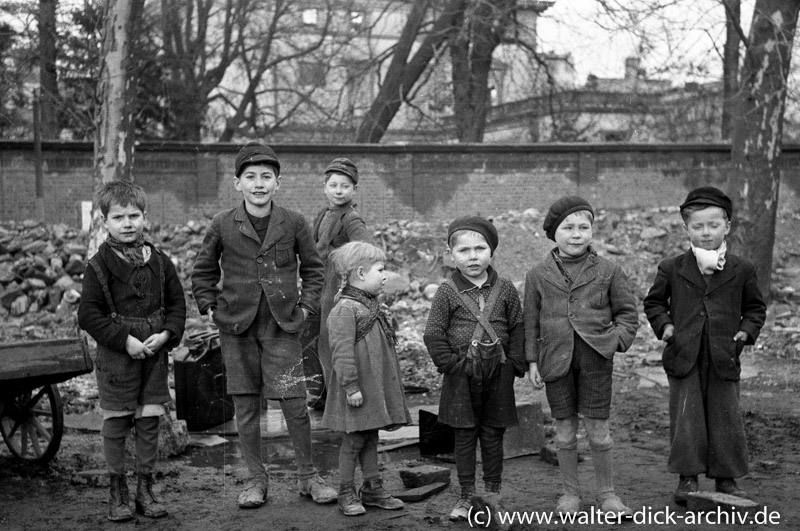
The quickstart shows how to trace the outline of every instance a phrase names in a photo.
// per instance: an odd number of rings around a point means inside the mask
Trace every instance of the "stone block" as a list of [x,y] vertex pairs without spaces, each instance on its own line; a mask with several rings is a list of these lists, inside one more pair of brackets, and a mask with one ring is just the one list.
[[443,490],[448,487],[449,481],[447,482],[437,482],[414,488],[398,493],[392,493],[393,496],[405,502],[419,502]]
[[504,447],[504,455],[505,459],[526,455],[533,455],[539,452],[544,443],[544,432],[542,407],[540,401],[529,404],[520,404],[516,406],[519,424],[506,430],[503,443]]
[[541,460],[553,465],[558,466],[557,447],[552,443],[547,443],[540,448],[540,456]]
[[762,505],[749,499],[727,494],[716,492],[702,491],[687,493],[687,510],[695,512],[703,512],[716,511],[718,507],[722,512],[756,512]]
[[449,484],[451,479],[451,472],[450,468],[433,465],[423,465],[399,470],[400,477],[405,487],[411,489],[435,483],[443,482]]

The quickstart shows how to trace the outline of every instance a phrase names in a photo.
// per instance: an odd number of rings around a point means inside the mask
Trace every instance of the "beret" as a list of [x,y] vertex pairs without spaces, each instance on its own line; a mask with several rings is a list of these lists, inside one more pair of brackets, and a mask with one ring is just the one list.
[[351,178],[354,184],[358,184],[359,176],[358,170],[355,164],[347,158],[341,158],[337,158],[331,161],[324,172],[326,175],[333,172],[341,173]]
[[683,204],[679,205],[682,212],[686,207],[694,205],[699,205],[716,206],[722,208],[726,213],[729,220],[732,220],[732,201],[726,194],[716,187],[709,186],[705,187],[701,187],[691,190],[687,196]]
[[543,228],[546,234],[549,239],[555,241],[555,233],[558,227],[566,217],[575,212],[585,210],[590,212],[594,217],[594,212],[592,207],[588,201],[578,196],[565,196],[555,201],[550,207],[543,223]]
[[463,230],[473,231],[481,234],[489,245],[493,254],[499,243],[499,239],[497,231],[493,224],[488,220],[479,216],[466,216],[455,220],[449,225],[447,236],[448,243],[453,234],[458,231]]
[[278,175],[280,172],[280,164],[273,150],[268,146],[255,142],[250,142],[240,149],[235,160],[235,176],[239,177],[245,166],[250,164],[265,163],[276,167]]

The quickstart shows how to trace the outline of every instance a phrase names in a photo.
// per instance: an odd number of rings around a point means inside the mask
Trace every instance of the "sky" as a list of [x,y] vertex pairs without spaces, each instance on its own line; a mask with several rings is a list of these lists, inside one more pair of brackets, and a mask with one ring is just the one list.
[[[618,78],[624,76],[624,61],[626,57],[639,55],[648,77],[672,79],[677,85],[689,81],[710,81],[721,76],[721,57],[724,40],[725,12],[719,0],[588,0],[556,0],[555,5],[544,12],[537,24],[540,50],[546,52],[571,53],[576,70],[578,84],[582,85],[590,73],[598,77]],[[642,8],[635,16],[619,9],[617,18],[613,19],[603,12],[601,2],[614,7],[625,6]],[[753,0],[742,0],[742,26],[746,35],[752,14]],[[653,5],[664,5],[663,9],[653,10]],[[619,27],[626,27],[634,31],[620,31]]]

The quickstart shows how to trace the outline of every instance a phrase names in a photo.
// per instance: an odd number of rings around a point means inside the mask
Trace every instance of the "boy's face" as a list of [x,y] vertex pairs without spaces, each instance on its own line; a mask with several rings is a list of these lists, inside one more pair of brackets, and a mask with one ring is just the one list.
[[466,277],[471,280],[479,280],[483,279],[492,260],[492,253],[491,248],[484,236],[477,232],[471,231],[464,231],[456,235],[452,246],[448,250],[452,257],[458,270]]
[[376,296],[380,294],[386,281],[385,269],[385,265],[383,261],[379,261],[372,264],[368,270],[360,266],[355,273],[356,278],[350,281],[354,286]]
[[280,186],[280,179],[273,166],[266,164],[253,164],[245,167],[240,176],[234,178],[236,190],[242,192],[245,202],[248,204],[259,208],[268,206],[273,199]]
[[577,257],[583,255],[587,250],[593,236],[592,218],[591,214],[586,210],[570,213],[560,224],[556,230],[554,235],[560,256],[571,257]]
[[719,248],[730,230],[731,223],[727,218],[725,212],[722,208],[714,206],[708,206],[710,207],[690,213],[688,218],[685,223],[685,228],[688,236],[692,244],[696,247],[708,250],[715,250]]
[[324,191],[328,201],[331,206],[340,206],[345,205],[353,200],[357,185],[346,175],[335,172],[329,174],[327,181],[324,184]]
[[104,225],[111,237],[123,243],[131,243],[136,241],[143,232],[146,220],[145,213],[136,206],[132,204],[122,206],[114,202],[109,208],[108,212],[104,218]]

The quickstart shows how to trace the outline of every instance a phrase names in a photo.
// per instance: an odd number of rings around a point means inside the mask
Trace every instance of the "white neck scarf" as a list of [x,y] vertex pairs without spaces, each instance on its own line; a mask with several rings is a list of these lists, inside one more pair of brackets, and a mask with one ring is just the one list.
[[717,250],[708,250],[693,246],[692,244],[691,248],[696,258],[697,264],[701,272],[705,275],[711,275],[717,270],[722,270],[726,262],[725,256],[727,248],[724,240]]

